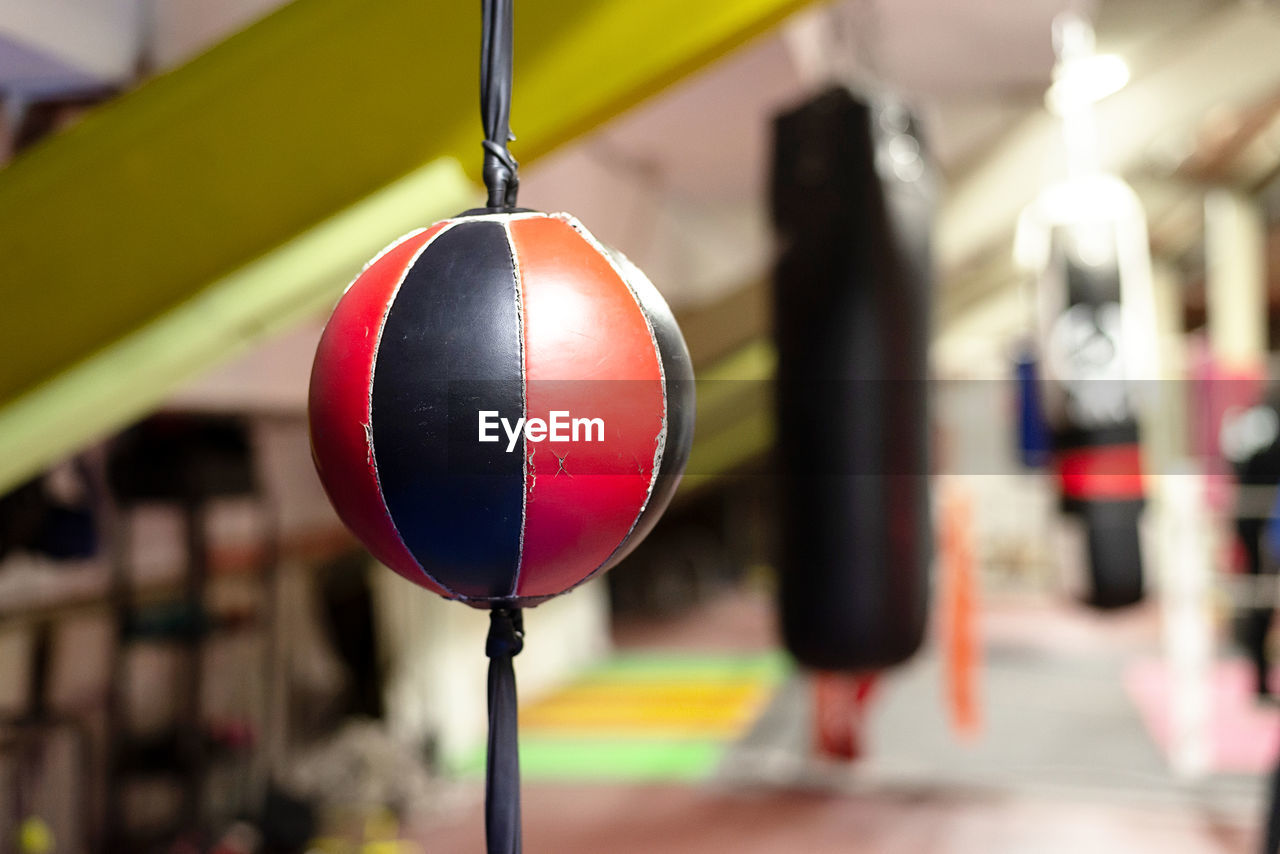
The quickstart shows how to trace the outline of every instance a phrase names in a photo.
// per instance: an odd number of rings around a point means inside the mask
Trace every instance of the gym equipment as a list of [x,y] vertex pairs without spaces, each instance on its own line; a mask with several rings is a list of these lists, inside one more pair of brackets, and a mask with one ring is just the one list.
[[950,483],[944,491],[941,503],[939,564],[940,580],[939,607],[943,629],[943,675],[952,731],[961,738],[972,739],[979,734],[981,724],[980,693],[982,658],[982,647],[977,620],[979,582],[974,545],[973,502],[970,492],[959,483]]
[[778,565],[782,629],[786,646],[801,664],[823,670],[875,670],[906,660],[920,645],[925,627],[931,542],[928,481],[927,347],[931,281],[929,240],[935,181],[922,152],[916,121],[902,105],[885,97],[871,103],[837,87],[776,119],[771,207],[782,250],[774,274],[775,332],[778,350],[776,405],[782,536]]
[[829,671],[814,674],[813,711],[814,748],[817,755],[833,760],[850,762],[862,757],[864,751],[863,736],[867,709],[874,694],[878,679],[878,673],[846,673]]
[[[1061,106],[1069,179],[1046,187],[1020,217],[1015,244],[1016,260],[1035,275],[1043,407],[1049,428],[1063,511],[1077,520],[1085,532],[1085,555],[1089,578],[1085,601],[1107,610],[1136,603],[1144,596],[1139,524],[1145,503],[1134,380],[1156,380],[1154,294],[1144,213],[1135,193],[1120,179],[1100,170],[1089,102],[1068,101]],[[1070,11],[1054,20],[1054,42],[1059,61],[1055,74],[1062,79],[1093,54],[1093,31],[1087,21]]]
[[621,559],[652,526],[672,495],[685,460],[692,418],[690,364],[673,317],[652,285],[631,264],[603,247],[575,220],[565,214],[478,211],[436,224],[394,243],[361,274],[339,302],[317,349],[310,394],[311,437],[318,471],[338,514],[384,564],[423,587],[480,608],[526,606],[560,594]]
[[675,320],[655,288],[627,258],[604,247],[574,217],[516,208],[517,166],[509,151],[512,0],[485,0],[483,7],[481,96],[488,205],[405,236],[374,258],[339,301],[318,345],[310,386],[309,415],[313,454],[321,480],[339,516],[381,562],[419,586],[479,608],[491,608],[486,829],[490,854],[520,849],[519,779],[513,658],[523,648],[522,609],[561,594],[618,562],[647,534],[673,495],[691,445],[694,408],[691,363]]
[[1062,509],[1078,518],[1086,531],[1089,575],[1088,603],[1102,609],[1121,607],[1140,601],[1143,595],[1142,559],[1139,538],[1139,522],[1145,504],[1136,414],[1124,376],[1119,267],[1116,263],[1080,258],[1078,244],[1066,233],[1055,229],[1050,274],[1041,278],[1041,297],[1049,303],[1046,328],[1046,381],[1053,386],[1046,392]]

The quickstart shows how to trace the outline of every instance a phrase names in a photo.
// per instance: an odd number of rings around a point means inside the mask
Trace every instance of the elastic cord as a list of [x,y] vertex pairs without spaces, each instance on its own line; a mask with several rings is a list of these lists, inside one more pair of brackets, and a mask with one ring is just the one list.
[[[487,854],[522,854],[517,696],[513,659],[523,649],[523,622],[520,608],[493,608],[485,653],[489,657],[488,684],[489,733],[486,766],[485,823]],[[506,144],[514,138],[509,123],[512,77],[513,0],[482,0],[481,109],[485,133],[483,179],[488,191],[488,209],[512,211],[516,208],[518,184],[517,165]]]
[[516,207],[518,184],[518,165],[507,148],[507,143],[515,138],[511,131],[509,121],[512,84],[513,0],[482,0],[481,111],[485,133],[483,179],[488,191],[488,207],[492,209],[511,209]]
[[496,608],[491,611],[486,653],[490,660],[488,675],[488,698],[489,726],[486,777],[485,823],[488,854],[518,854],[522,851],[517,699],[513,658],[523,649],[523,623],[521,609]]

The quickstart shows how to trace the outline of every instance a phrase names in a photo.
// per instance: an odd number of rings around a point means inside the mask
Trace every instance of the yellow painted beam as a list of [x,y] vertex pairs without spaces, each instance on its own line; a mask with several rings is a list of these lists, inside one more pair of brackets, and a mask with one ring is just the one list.
[[[0,470],[0,488],[149,406],[170,385],[278,325],[288,309],[331,291],[333,277],[290,274],[292,262],[311,267],[303,252],[274,255],[286,243],[428,163],[454,159],[474,178],[479,165],[478,68],[479,4],[406,0],[297,0],[183,67],[149,82],[0,170],[0,284],[6,299],[0,318],[0,457],[9,459]],[[523,162],[534,159],[776,23],[806,0],[737,0],[702,4],[675,0],[521,0],[516,11],[515,153]],[[448,193],[421,196],[421,223],[441,215],[459,199],[452,182]],[[188,336],[210,300],[226,308],[243,298],[251,305],[208,314],[224,326]]]
[[193,297],[0,409],[0,490],[25,479],[98,434],[119,428],[158,405],[179,382],[219,361],[238,354],[263,337],[330,308],[344,288],[370,257],[397,236],[413,229],[426,219],[441,218],[479,202],[479,194],[455,161],[443,158],[324,222],[276,250],[223,277]]

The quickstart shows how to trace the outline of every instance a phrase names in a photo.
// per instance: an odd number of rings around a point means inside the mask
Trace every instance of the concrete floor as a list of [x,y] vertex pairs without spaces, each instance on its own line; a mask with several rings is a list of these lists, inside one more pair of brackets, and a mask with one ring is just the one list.
[[[942,701],[940,662],[930,649],[887,679],[874,706],[866,758],[850,766],[816,763],[809,755],[807,684],[799,675],[788,682],[750,734],[730,752],[714,779],[696,785],[528,782],[524,790],[525,851],[531,854],[670,852],[945,854],[1134,854],[1255,854],[1261,808],[1261,780],[1246,775],[1222,775],[1191,785],[1174,780],[1122,687],[1121,669],[1133,656],[1157,652],[1158,624],[1152,609],[1104,619],[1069,604],[1031,600],[1010,600],[985,607],[982,616],[984,663],[980,693],[984,729],[977,739],[963,744],[951,736]],[[619,625],[616,639],[626,648],[755,651],[773,646],[773,617],[767,596],[737,592],[676,620]],[[476,791],[449,814],[434,819],[421,836],[425,852],[483,851],[482,803]]]
[[[1109,805],[1072,799],[974,793],[954,788],[856,794],[815,791],[760,790],[729,792],[707,787],[564,785],[541,784],[526,787],[524,797],[525,853],[532,854],[678,854],[682,852],[734,852],[738,854],[1052,854],[1219,854],[1254,853],[1253,830],[1239,824],[1222,825],[1179,809]],[[422,840],[426,853],[483,851],[483,817],[478,804],[429,830]]]

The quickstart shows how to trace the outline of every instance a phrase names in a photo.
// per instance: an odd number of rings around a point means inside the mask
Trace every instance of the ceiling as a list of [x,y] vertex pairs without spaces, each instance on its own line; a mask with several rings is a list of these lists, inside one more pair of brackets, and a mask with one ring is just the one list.
[[[0,337],[9,342],[0,376],[0,487],[154,408],[176,383],[331,302],[360,264],[393,235],[475,204],[479,159],[474,85],[456,85],[457,69],[474,68],[480,9],[469,4],[425,4],[417,0],[296,0],[68,125],[68,109],[44,102],[17,124],[22,140],[39,128],[57,129],[0,171],[0,254],[8,281],[28,285],[7,290],[9,311],[0,314]],[[750,0],[689,6],[682,0],[522,0],[516,26],[519,54],[513,120],[520,132],[519,155],[530,163],[772,27],[806,0]],[[139,69],[161,52],[146,21]],[[443,81],[437,85],[408,86],[405,81]]]
[[[938,223],[940,359],[961,365],[997,364],[1025,320],[1009,253],[1014,219],[1041,186],[1061,172],[1058,123],[1041,105],[1054,66],[1049,24],[1068,6],[1093,12],[1100,51],[1123,54],[1132,71],[1131,84],[1097,108],[1109,166],[1132,181],[1144,199],[1157,249],[1171,258],[1185,258],[1198,241],[1201,187],[1188,178],[1185,163],[1234,116],[1280,91],[1280,12],[1274,4],[1210,0],[1113,0],[1088,5],[1059,0],[847,0],[798,13],[829,29],[845,20],[860,34],[843,46],[855,62],[805,33],[803,18],[780,26],[522,170],[522,202],[538,208],[571,210],[605,241],[622,249],[643,267],[680,314],[706,312],[766,277],[773,251],[764,200],[771,116],[818,86],[828,68],[853,66],[859,86],[885,86],[906,95],[924,120],[929,143],[947,181]],[[302,406],[310,353],[319,328],[317,319],[189,385],[174,398],[175,403],[296,409]],[[156,5],[144,39],[153,68],[168,69],[279,4],[277,0],[249,0],[212,4],[198,0],[169,0]],[[1256,153],[1270,123],[1247,138],[1257,160],[1250,175],[1266,175],[1280,158],[1280,146]],[[6,36],[5,11],[22,0],[0,0],[0,39]]]
[[99,85],[123,82],[133,75],[143,19],[141,0],[0,0],[0,94],[37,96],[82,88],[87,84]]
[[[811,75],[785,31],[802,25],[793,20],[522,171],[521,202],[540,209],[571,210],[604,241],[622,249],[642,266],[678,312],[687,313],[721,300],[766,274],[773,252],[765,200],[771,117],[823,83]],[[1030,111],[1038,111],[1054,65],[1049,32],[1052,17],[1068,5],[1064,0],[1037,0],[1016,4],[966,0],[854,0],[801,13],[821,21],[840,13],[877,32],[866,40],[878,45],[877,55],[862,62],[865,78],[905,92],[925,118],[930,141],[944,173],[960,173]],[[309,358],[319,331],[319,319],[261,352],[185,388],[174,401],[182,405],[208,405],[211,401],[252,399],[258,405],[303,407]]]
[[[940,357],[974,370],[1005,370],[1003,360],[1026,318],[1009,255],[1015,216],[1058,168],[1058,122],[1043,109],[1043,94],[1052,76],[1051,21],[1063,9],[1081,7],[1066,0],[848,0],[813,8],[797,15],[829,22],[841,14],[863,33],[855,41],[857,78],[865,85],[889,87],[905,95],[923,117],[928,140],[948,184],[939,224],[942,277]],[[686,313],[713,304],[767,275],[773,250],[764,199],[771,116],[819,85],[812,58],[797,54],[794,19],[525,170],[521,199],[538,208],[572,210],[605,241],[623,249],[646,270],[677,310]],[[1280,52],[1262,50],[1271,32],[1257,22],[1280,26],[1275,9],[1216,0],[1115,0],[1087,6],[1096,19],[1099,50],[1120,52],[1134,71],[1130,88],[1099,108],[1103,130],[1117,128],[1109,162],[1136,182],[1153,216],[1152,235],[1173,240],[1175,252],[1185,252],[1198,233],[1198,196],[1171,176],[1194,145],[1213,103],[1248,103],[1280,82]],[[314,343],[318,326],[294,334],[302,354]],[[189,402],[208,396],[213,385],[195,385],[182,396]],[[1126,117],[1138,109],[1150,120],[1135,128]],[[1229,58],[1234,51],[1251,68],[1244,72]]]

